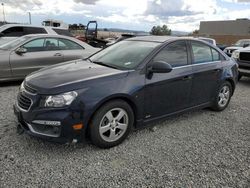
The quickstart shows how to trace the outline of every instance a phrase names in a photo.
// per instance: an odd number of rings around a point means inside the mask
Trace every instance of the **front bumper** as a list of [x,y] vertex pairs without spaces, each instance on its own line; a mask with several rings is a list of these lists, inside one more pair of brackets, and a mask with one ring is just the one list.
[[250,77],[250,62],[248,62],[237,60],[237,62],[239,66],[238,70],[240,75]]
[[[44,139],[48,141],[56,142],[61,143],[70,143],[74,140],[75,141],[82,141],[85,135],[85,126],[80,130],[74,130],[73,125],[77,124],[82,123],[80,113],[76,112],[72,112],[67,109],[40,109],[27,112],[22,111],[16,103],[13,107],[14,108],[14,112],[17,117],[18,123],[25,132],[30,135]],[[61,122],[59,123],[48,123],[49,122]]]

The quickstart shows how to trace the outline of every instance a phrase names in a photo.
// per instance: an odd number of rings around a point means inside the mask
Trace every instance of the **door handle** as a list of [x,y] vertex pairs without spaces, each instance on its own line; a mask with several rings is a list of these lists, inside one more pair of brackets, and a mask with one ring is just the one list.
[[191,80],[192,78],[192,76],[186,76],[182,78],[183,81],[187,80]]
[[58,53],[54,54],[54,56],[62,56],[62,54],[61,53]]

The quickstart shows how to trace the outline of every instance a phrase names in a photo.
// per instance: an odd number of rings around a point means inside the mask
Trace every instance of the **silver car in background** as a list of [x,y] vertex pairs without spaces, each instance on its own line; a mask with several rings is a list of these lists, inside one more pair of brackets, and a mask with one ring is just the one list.
[[39,35],[27,35],[14,40],[4,45],[0,46],[0,81],[18,80],[22,79],[27,75],[37,70],[45,67],[51,65],[67,61],[79,59],[88,57],[92,54],[100,50],[99,48],[95,48],[85,43],[71,37],[64,36],[58,35],[52,35],[43,34]]
[[16,39],[17,38],[25,35],[34,34],[44,34],[61,35],[73,37],[73,36],[68,30],[68,29],[57,27],[38,26],[29,25],[25,24],[6,24],[0,27],[0,45],[2,45],[6,44],[6,43]]

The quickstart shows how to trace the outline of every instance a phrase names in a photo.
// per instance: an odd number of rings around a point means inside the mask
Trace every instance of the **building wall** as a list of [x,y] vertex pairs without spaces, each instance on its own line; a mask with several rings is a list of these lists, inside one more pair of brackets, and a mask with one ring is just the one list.
[[246,19],[242,20],[237,20],[219,21],[204,21],[200,22],[200,27],[199,34],[204,35],[230,35],[241,36],[250,35],[250,20]]
[[200,24],[199,36],[209,37],[215,39],[217,43],[223,44],[230,45],[241,39],[250,39],[250,20],[246,19],[242,19],[238,20],[218,21],[202,21]]
[[218,44],[224,44],[229,46],[237,42],[238,40],[243,39],[250,39],[250,35],[241,36],[225,35],[212,35],[209,37],[215,39]]

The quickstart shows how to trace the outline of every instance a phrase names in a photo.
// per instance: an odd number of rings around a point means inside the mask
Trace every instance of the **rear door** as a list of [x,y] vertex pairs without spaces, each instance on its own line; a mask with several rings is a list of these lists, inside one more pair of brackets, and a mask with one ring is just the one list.
[[220,77],[222,73],[222,64],[220,58],[220,53],[215,49],[204,43],[197,41],[192,41],[190,42],[192,54],[192,60],[193,66],[192,64],[193,74],[193,80],[191,96],[191,102],[192,106],[200,105],[204,103],[210,102],[211,100],[214,96],[217,89],[217,85],[219,84]]
[[27,52],[20,55],[15,52],[16,51],[11,52],[10,59],[10,61],[12,69],[13,76],[23,77],[31,73],[44,67],[58,63],[63,62],[63,55],[58,48],[58,40],[55,38],[38,38],[40,39],[35,39],[29,42],[28,42],[22,46],[23,48],[27,49]]
[[87,54],[86,53],[86,49],[85,51],[84,47],[83,47],[76,43],[72,41],[67,39],[59,38],[59,47],[64,56],[64,61],[68,61],[78,59],[84,58],[85,57],[89,55]]

